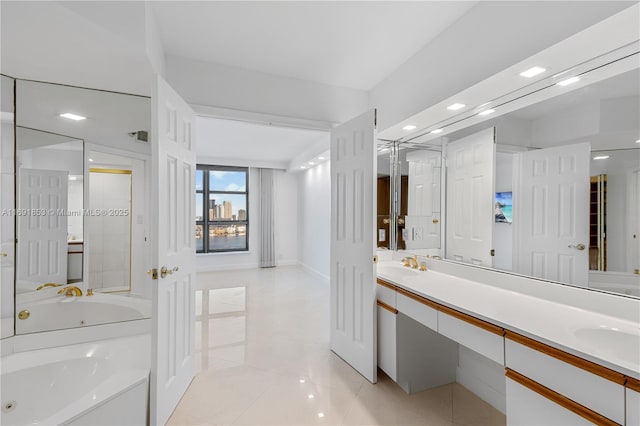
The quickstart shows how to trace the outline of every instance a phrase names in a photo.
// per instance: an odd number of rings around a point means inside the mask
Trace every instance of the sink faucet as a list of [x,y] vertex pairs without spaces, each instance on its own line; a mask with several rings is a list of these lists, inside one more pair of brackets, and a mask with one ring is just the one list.
[[53,282],[49,282],[44,284],[36,288],[36,290],[40,290],[44,288],[51,287],[57,287],[61,286],[61,284],[51,283]]
[[66,297],[78,296],[82,296],[82,290],[79,288],[75,286],[68,286],[63,288],[58,291],[58,294],[62,294],[64,293]]
[[401,260],[403,261],[405,267],[410,267],[417,270],[418,266],[417,256],[413,255],[415,256],[410,257],[406,257]]

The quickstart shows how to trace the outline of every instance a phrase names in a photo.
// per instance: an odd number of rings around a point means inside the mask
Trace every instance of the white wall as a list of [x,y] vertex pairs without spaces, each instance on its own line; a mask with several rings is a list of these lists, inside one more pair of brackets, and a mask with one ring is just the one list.
[[275,196],[275,223],[276,261],[276,265],[295,265],[298,261],[298,181],[297,175],[279,170],[277,170],[275,176],[275,183],[276,187]]
[[[292,265],[297,263],[298,217],[298,184],[296,176],[277,169],[276,174],[275,209],[276,266]],[[260,189],[258,169],[250,168],[249,175],[249,252],[196,254],[196,265],[197,271],[207,271],[258,268],[260,261],[260,224],[259,217]]]
[[301,265],[310,270],[319,274],[328,279],[330,274],[330,227],[331,223],[330,214],[331,193],[330,162],[325,162],[303,172],[299,175],[298,191],[299,197],[299,227],[298,258]]
[[382,130],[449,97],[534,54],[634,4],[630,2],[561,2],[521,1],[515,2],[485,1],[478,4],[375,87],[371,92],[371,106],[378,108],[378,128]]
[[343,88],[262,73],[229,66],[203,62],[172,56],[167,56],[167,78],[172,87],[188,102],[192,104],[226,108],[235,110],[261,113],[333,123],[340,123],[348,120],[368,109],[368,95],[366,91]]

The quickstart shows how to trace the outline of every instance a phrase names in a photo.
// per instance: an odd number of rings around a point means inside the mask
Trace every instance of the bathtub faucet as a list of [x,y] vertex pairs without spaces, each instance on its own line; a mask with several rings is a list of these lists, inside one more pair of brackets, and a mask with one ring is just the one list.
[[75,286],[68,286],[63,288],[58,291],[58,294],[62,294],[64,293],[66,297],[78,296],[82,296],[82,290],[79,288]]

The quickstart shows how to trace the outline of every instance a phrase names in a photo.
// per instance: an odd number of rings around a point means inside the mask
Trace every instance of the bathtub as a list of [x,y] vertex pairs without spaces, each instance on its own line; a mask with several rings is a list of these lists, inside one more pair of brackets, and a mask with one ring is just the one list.
[[[16,334],[22,334],[53,330],[57,330],[123,321],[137,320],[151,317],[151,302],[146,299],[110,294],[96,293],[92,296],[67,297],[57,295],[39,300],[25,301],[16,304],[16,317],[15,322]],[[27,319],[19,319],[19,313],[23,311],[30,311]]]
[[148,384],[150,357],[150,335],[136,336],[13,354],[2,358],[0,403],[1,401],[0,422],[3,426],[35,424],[51,425],[64,424],[82,424],[145,425],[147,416]]

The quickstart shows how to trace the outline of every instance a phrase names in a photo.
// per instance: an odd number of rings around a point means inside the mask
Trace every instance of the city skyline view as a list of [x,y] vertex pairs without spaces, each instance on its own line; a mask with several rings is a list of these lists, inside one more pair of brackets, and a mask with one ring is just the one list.
[[[246,189],[247,173],[243,171],[232,171],[208,170],[209,180],[209,199],[205,202],[202,192],[196,194],[196,220],[200,221],[204,219],[203,215],[207,215],[209,220],[247,220],[247,198]],[[202,191],[204,187],[204,178],[205,174],[202,170],[198,170],[196,174],[196,191]],[[234,194],[228,192],[244,192],[246,193]],[[227,192],[215,192],[217,191],[229,191]]]

